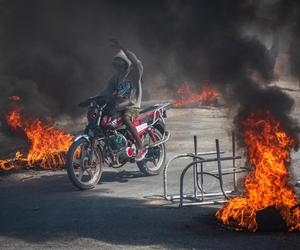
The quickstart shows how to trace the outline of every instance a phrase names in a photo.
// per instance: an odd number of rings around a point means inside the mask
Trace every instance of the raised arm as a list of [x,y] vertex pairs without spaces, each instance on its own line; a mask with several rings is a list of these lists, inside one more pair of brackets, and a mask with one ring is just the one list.
[[132,65],[136,66],[139,70],[141,74],[143,70],[143,66],[140,60],[138,59],[134,53],[129,50],[125,48],[122,48],[123,51],[130,61],[131,61]]
[[110,39],[111,43],[114,48],[122,50],[130,61],[131,61],[132,65],[138,69],[140,74],[144,73],[143,72],[143,66],[141,62],[136,56],[135,54],[123,46],[122,46],[118,40],[114,39]]

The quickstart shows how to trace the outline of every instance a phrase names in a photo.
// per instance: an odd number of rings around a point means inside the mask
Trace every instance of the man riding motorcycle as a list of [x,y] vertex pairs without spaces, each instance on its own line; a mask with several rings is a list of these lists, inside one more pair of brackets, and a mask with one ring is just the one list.
[[136,118],[137,118],[140,107],[141,107],[142,91],[141,81],[143,72],[143,66],[140,60],[136,56],[136,55],[121,45],[120,42],[114,39],[110,39],[113,47],[119,50],[119,51],[113,59],[112,64],[116,72],[110,80],[106,86],[101,92],[100,95],[113,96],[115,101],[115,110],[122,112],[124,122],[134,137],[138,147],[137,154],[135,160],[139,161],[143,160],[148,151],[144,148],[141,140],[138,135],[138,132],[136,128],[133,123]]

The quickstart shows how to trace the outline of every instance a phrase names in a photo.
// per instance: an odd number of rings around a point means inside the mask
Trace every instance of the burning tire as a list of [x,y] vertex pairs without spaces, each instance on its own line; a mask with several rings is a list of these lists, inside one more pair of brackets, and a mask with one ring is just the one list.
[[[166,159],[165,145],[164,143],[152,148],[148,148],[148,152],[143,161],[137,162],[138,167],[140,171],[149,176],[151,176],[159,174],[163,167]],[[162,140],[163,136],[161,132],[159,130],[155,129],[154,130],[154,134],[156,138],[157,142],[158,141]],[[144,144],[145,146],[149,144],[154,143],[148,134],[147,136],[144,140]]]
[[90,146],[86,139],[81,138],[70,146],[67,156],[67,171],[69,178],[74,185],[81,190],[85,190],[94,188],[98,183],[102,175],[103,169],[103,165],[102,156],[100,151],[97,146],[94,148],[93,157],[91,161],[89,161],[88,152],[90,150]]

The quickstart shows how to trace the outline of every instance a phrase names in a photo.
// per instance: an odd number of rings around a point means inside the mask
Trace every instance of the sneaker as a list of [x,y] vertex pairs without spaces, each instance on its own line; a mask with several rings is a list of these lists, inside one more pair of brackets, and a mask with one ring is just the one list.
[[137,156],[135,158],[136,161],[142,161],[145,157],[148,152],[148,150],[146,149],[142,150],[138,150],[137,152]]

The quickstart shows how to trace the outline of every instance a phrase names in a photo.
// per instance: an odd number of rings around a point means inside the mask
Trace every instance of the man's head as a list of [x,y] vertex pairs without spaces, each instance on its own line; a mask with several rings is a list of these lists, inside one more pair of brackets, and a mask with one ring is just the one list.
[[112,63],[114,68],[119,75],[125,75],[128,71],[131,64],[130,60],[127,57],[123,51],[122,50],[117,53],[117,54],[113,59]]

